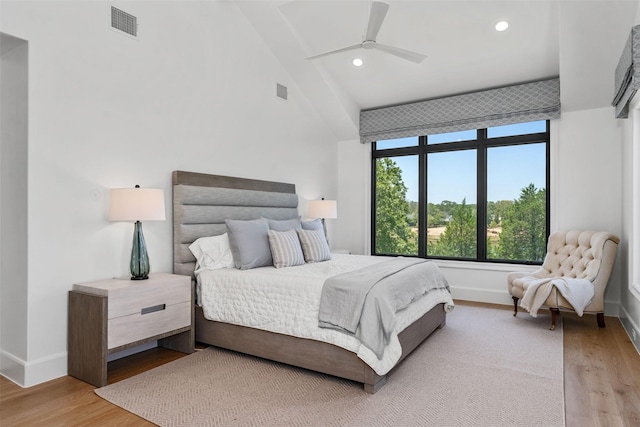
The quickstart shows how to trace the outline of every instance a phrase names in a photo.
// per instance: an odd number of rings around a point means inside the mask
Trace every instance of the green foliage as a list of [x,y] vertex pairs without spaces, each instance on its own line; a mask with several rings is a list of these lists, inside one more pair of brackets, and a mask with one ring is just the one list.
[[[537,189],[531,184],[522,189],[518,200],[489,202],[487,206],[487,227],[493,230],[488,230],[487,243],[487,258],[528,261],[543,261],[546,251],[546,193],[544,189]],[[465,258],[476,258],[476,205],[466,205],[466,199],[461,204],[445,200],[439,204],[428,203],[428,228],[446,227],[444,231],[439,237],[433,237],[427,240],[427,254],[433,256],[447,256]]]
[[417,221],[418,223],[419,213],[419,209],[418,202],[416,201],[408,201],[409,209],[409,213],[407,217],[408,225],[411,227],[416,227],[418,226]]
[[546,251],[546,189],[535,189],[534,184],[530,184],[521,190],[520,198],[508,208],[502,221],[502,230],[499,241],[497,251],[498,258],[514,260],[543,261]]
[[452,209],[451,219],[446,224],[445,230],[438,241],[432,243],[428,242],[428,254],[438,256],[446,256],[466,258],[475,258],[477,253],[476,222],[476,209],[472,206],[467,204],[464,198],[461,204],[447,207],[447,209]]
[[[542,261],[546,251],[546,189],[536,189],[532,183],[521,190],[520,197],[516,200],[504,200],[487,203],[487,258],[526,261]],[[384,158],[376,160],[376,200],[375,253],[382,254],[418,255],[418,202],[406,200],[407,188],[402,179],[402,170],[392,159]],[[427,229],[445,228],[441,235],[427,235],[427,255],[434,256],[465,258],[477,258],[477,204],[468,204],[464,198],[461,203],[445,200],[438,204],[427,203]]]
[[503,201],[488,202],[487,207],[487,224],[490,228],[494,228],[500,226],[502,220],[506,215],[508,210],[514,202],[510,200],[501,200]]
[[[376,219],[375,252],[383,254],[418,254],[417,234],[410,228],[411,209],[406,197],[407,188],[402,179],[402,171],[393,160],[386,158],[376,159]],[[413,221],[417,223],[417,212]]]
[[450,216],[451,212],[447,211],[443,204],[438,204],[428,203],[427,208],[427,228],[433,228],[443,226],[446,224],[447,220]]

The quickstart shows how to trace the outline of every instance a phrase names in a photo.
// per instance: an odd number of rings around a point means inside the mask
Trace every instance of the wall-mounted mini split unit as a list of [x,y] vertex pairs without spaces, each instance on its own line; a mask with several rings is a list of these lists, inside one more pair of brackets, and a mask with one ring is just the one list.
[[137,17],[132,15],[117,8],[112,6],[111,9],[111,27],[116,30],[120,31],[129,35],[137,38],[138,34],[138,30]]

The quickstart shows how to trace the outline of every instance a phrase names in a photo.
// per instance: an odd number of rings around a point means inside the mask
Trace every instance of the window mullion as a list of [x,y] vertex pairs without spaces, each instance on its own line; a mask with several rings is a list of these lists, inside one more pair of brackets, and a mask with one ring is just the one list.
[[548,237],[549,237],[551,228],[550,223],[550,211],[551,189],[551,180],[550,161],[551,155],[550,122],[548,119],[546,122],[546,177],[545,175],[546,183],[546,204],[545,208],[546,222],[546,235],[545,242],[548,243]]
[[426,149],[427,145],[427,136],[421,136],[419,145],[418,168],[418,212],[419,216],[418,221],[418,257],[426,257],[427,253],[427,178],[427,157],[428,153]]
[[478,129],[477,167],[477,198],[476,209],[477,231],[477,259],[483,261],[487,259],[487,230],[486,232],[487,215],[487,129]]
[[375,247],[376,249],[376,217],[377,195],[376,186],[377,188],[376,157],[375,155],[376,147],[374,142],[371,153],[371,200],[370,225],[371,223],[370,232],[370,245],[372,254],[376,252]]

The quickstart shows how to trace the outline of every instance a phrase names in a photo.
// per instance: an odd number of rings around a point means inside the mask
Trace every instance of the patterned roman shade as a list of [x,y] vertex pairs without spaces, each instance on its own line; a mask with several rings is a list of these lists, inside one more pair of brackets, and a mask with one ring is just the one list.
[[615,112],[616,118],[628,118],[629,103],[637,91],[640,87],[640,25],[633,27],[623,51],[615,72],[615,92],[612,104],[615,108]]
[[555,119],[560,117],[560,83],[558,78],[435,99],[362,111],[360,115],[360,135],[362,143],[391,139],[474,129],[540,120]]

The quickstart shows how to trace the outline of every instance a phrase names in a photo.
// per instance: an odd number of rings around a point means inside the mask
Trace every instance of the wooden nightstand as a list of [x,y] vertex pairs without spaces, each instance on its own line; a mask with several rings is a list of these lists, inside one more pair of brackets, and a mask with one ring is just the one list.
[[163,273],[150,274],[148,280],[136,281],[125,279],[111,279],[81,284],[75,284],[69,294],[68,329],[68,374],[99,387],[107,385],[107,355],[158,339],[158,345],[164,347],[186,353],[194,352],[193,307],[193,289],[190,277]]

